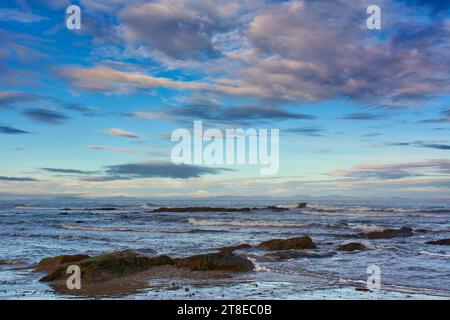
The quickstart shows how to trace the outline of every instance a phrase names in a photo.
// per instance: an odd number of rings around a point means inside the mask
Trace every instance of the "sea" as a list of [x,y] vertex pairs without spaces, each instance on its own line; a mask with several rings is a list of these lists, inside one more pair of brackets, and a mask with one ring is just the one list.
[[[191,290],[164,290],[165,285],[169,288],[173,279],[162,279],[135,293],[125,296],[107,296],[103,299],[450,299],[450,246],[426,245],[427,241],[450,238],[450,202],[442,201],[386,200],[309,200],[305,208],[296,208],[301,200],[153,200],[120,198],[116,200],[69,199],[0,201],[0,299],[91,299],[77,295],[56,293],[49,285],[38,281],[44,274],[29,268],[42,259],[58,255],[84,253],[91,255],[129,249],[154,250],[155,254],[166,254],[172,257],[184,257],[195,254],[215,252],[222,247],[245,243],[257,246],[263,240],[310,236],[318,246],[309,252],[331,254],[276,261],[260,261],[254,258],[269,253],[256,248],[236,253],[247,255],[255,265],[255,272],[237,274],[221,285],[195,281],[183,283]],[[416,231],[412,236],[387,239],[350,239],[343,236],[400,227],[409,227]],[[152,212],[159,207],[199,207],[252,208],[249,212]],[[371,275],[370,266],[379,268],[379,290],[366,290],[367,282]],[[367,245],[367,250],[348,252],[337,251],[339,245],[356,241]],[[271,205],[286,210],[272,210]]]

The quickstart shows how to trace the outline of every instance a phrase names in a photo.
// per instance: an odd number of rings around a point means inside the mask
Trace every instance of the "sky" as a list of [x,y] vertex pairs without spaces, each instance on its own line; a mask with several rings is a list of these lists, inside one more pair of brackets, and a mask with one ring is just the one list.
[[[80,0],[6,1],[0,0],[0,198],[50,196],[178,198],[200,198],[222,196],[274,197],[402,197],[418,199],[450,199],[450,2],[413,0],[315,0],[293,1],[259,0],[129,0]],[[271,176],[260,175],[260,165],[238,165],[174,164],[171,160],[172,132],[181,127],[193,131],[194,121],[203,121],[204,128],[280,129],[279,172]],[[66,26],[66,8],[72,4],[81,7],[81,30],[69,30]],[[368,5],[378,5],[381,10],[381,30],[367,29]]]

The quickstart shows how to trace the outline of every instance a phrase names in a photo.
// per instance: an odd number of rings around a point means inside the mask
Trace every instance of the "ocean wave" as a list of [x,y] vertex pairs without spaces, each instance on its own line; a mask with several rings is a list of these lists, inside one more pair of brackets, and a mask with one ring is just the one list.
[[310,224],[288,223],[284,223],[272,221],[254,220],[238,221],[240,220],[227,220],[203,219],[189,218],[188,223],[198,226],[223,226],[246,227],[271,227],[290,228],[294,228],[307,226]]
[[78,226],[63,224],[62,228],[69,230],[97,231],[100,232],[132,232],[155,233],[183,233],[206,232],[210,232],[206,230],[187,228],[144,228],[122,227],[102,227],[82,226]]
[[450,254],[433,253],[425,251],[422,251],[418,253],[422,255],[432,256],[441,257],[450,258]]
[[254,267],[254,271],[257,272],[268,272],[272,271],[270,269],[260,265],[257,263],[256,259],[248,257],[246,258],[251,261],[253,263]]
[[386,229],[386,228],[381,226],[373,225],[358,224],[356,225],[351,225],[349,226],[351,229],[363,232],[373,232],[382,231]]

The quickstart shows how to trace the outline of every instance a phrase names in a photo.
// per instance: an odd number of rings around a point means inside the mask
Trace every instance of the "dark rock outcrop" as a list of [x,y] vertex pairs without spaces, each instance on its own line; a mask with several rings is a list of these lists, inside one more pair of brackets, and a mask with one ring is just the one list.
[[347,234],[341,235],[341,237],[348,238],[353,238],[376,239],[389,239],[397,237],[408,237],[413,235],[413,229],[412,229],[408,227],[403,227],[399,229],[386,229],[382,231],[377,231],[365,233],[353,234]]
[[220,252],[226,252],[231,253],[237,250],[245,249],[249,249],[253,247],[249,244],[244,243],[242,244],[237,245],[233,246],[225,247],[219,249]]
[[162,207],[153,210],[150,212],[248,212],[252,210],[252,208],[244,207],[246,208],[235,208],[213,207]]
[[307,207],[307,203],[299,203],[297,206],[297,208],[306,208]]
[[213,253],[200,255],[196,255],[185,258],[175,260],[175,266],[179,268],[185,268],[189,269],[193,271],[218,271],[241,272],[245,272],[252,271],[254,267],[251,261],[243,257],[227,252],[220,252],[218,253]]
[[442,239],[440,240],[430,241],[426,242],[426,244],[435,245],[450,245],[450,239]]
[[368,248],[363,244],[354,242],[353,242],[352,243],[344,244],[339,246],[338,250],[341,251],[351,251],[364,250]]
[[258,247],[263,249],[272,250],[278,250],[301,249],[313,249],[317,247],[311,238],[307,236],[303,236],[305,237],[301,237],[286,239],[275,239],[261,242]]

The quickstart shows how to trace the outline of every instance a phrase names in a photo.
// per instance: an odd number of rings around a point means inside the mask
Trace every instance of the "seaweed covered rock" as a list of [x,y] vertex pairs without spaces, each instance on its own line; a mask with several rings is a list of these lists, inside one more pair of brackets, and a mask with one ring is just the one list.
[[62,255],[49,258],[45,258],[40,261],[36,266],[36,270],[44,272],[50,272],[67,265],[69,264],[73,264],[80,261],[90,258],[90,256],[85,254],[77,254],[73,255]]
[[[81,260],[82,261],[72,261],[71,263],[80,267],[81,273],[81,279],[84,285],[88,284],[107,281],[117,278],[121,278],[131,274],[143,271],[155,266],[169,265],[173,264],[173,260],[167,256],[150,257],[141,255],[132,251],[123,251],[119,252],[115,252]],[[41,279],[41,281],[48,282],[67,279],[66,268],[65,266],[57,269]]]
[[313,241],[308,235],[303,237],[299,237],[287,239],[275,239],[261,242],[259,245],[259,248],[270,250],[277,250],[300,249],[313,249],[317,247]]
[[426,244],[435,245],[450,245],[450,239],[442,239],[440,240],[430,241],[426,242]]
[[344,244],[339,246],[338,250],[341,251],[353,251],[364,250],[368,248],[363,244],[355,242],[350,243]]
[[221,252],[217,253],[213,253],[200,255],[196,255],[185,258],[175,260],[175,266],[181,268],[185,268],[189,269],[193,271],[217,271],[240,272],[245,272],[252,271],[254,267],[252,262],[244,257],[239,256],[229,252]]

